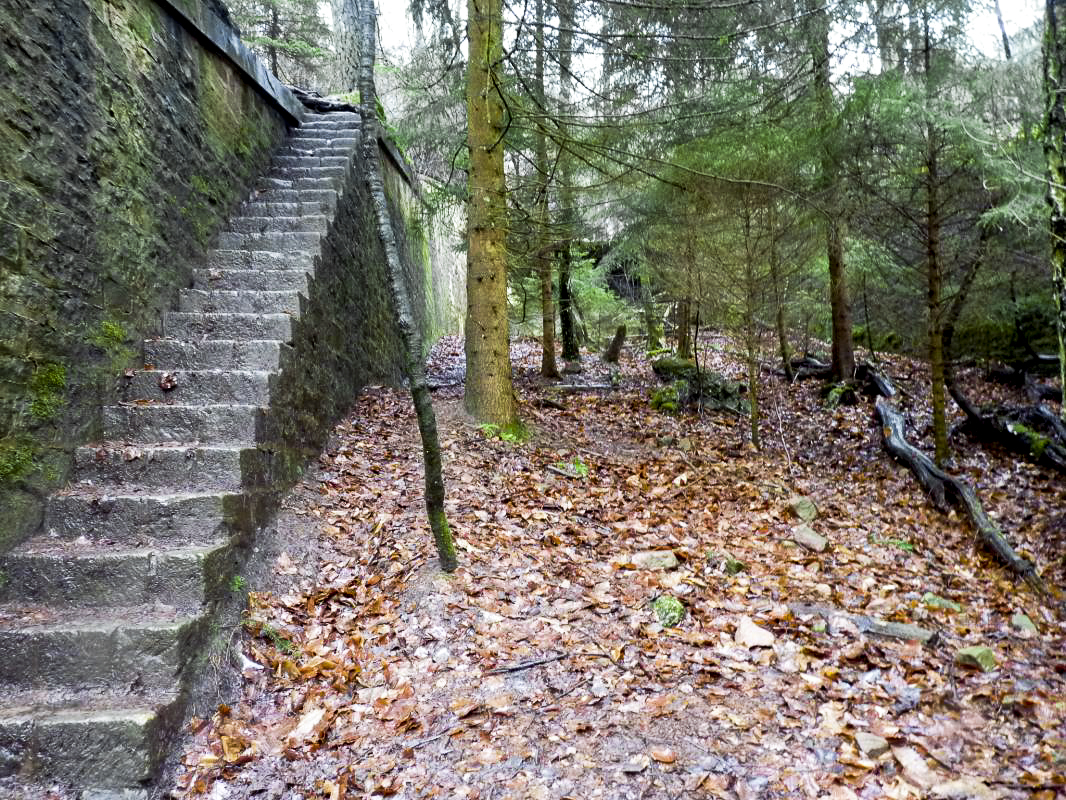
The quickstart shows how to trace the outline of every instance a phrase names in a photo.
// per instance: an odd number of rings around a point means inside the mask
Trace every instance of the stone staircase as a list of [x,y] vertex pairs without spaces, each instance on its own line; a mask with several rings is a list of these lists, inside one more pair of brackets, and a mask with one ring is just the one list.
[[163,315],[163,337],[144,342],[144,368],[125,380],[121,402],[103,410],[103,440],[77,449],[73,483],[50,498],[42,531],[0,560],[0,775],[19,785],[56,781],[95,797],[143,797],[184,714],[206,649],[218,631],[217,613],[240,561],[242,547],[269,518],[278,487],[271,487],[269,451],[258,447],[270,429],[272,393],[293,350],[287,346],[298,318],[358,140],[358,115],[346,113],[307,116],[218,241],[176,309]]

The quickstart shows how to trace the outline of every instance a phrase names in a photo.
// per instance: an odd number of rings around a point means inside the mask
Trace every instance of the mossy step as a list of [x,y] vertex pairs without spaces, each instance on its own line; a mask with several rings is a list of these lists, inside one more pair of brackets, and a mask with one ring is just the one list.
[[[0,687],[47,688],[81,688],[127,686],[166,689],[173,687],[180,669],[190,655],[185,649],[197,636],[202,619],[198,616],[159,606],[109,607],[106,612],[102,609],[72,609],[66,606],[21,606],[16,609],[6,606],[0,612],[0,651],[5,657],[0,660]],[[14,610],[16,616],[4,619],[4,612]]]
[[144,344],[144,360],[146,365],[171,369],[230,369],[275,370],[281,367],[291,353],[291,349],[279,340],[243,340],[225,339],[192,341],[165,338],[146,340]]
[[227,224],[225,230],[231,232],[256,234],[293,232],[298,233],[323,233],[328,230],[330,219],[320,212],[315,214],[285,216],[269,215],[252,215],[259,212],[252,207],[247,207],[244,214],[231,218]]
[[[24,797],[45,797],[45,785],[56,780],[98,790],[137,790],[152,777],[163,756],[166,731],[180,719],[183,702],[174,690],[136,693],[84,691],[44,692],[40,690],[8,692],[0,713],[0,768],[9,766],[19,780],[30,785]],[[40,794],[34,795],[32,783],[42,788]]]
[[288,314],[165,312],[164,317],[164,327],[170,338],[193,340],[211,339],[228,340],[242,339],[290,341],[292,334],[292,316]]
[[313,272],[317,249],[300,249],[281,251],[263,251],[226,248],[217,248],[209,253],[206,269],[251,269],[263,271],[288,271],[300,269],[309,272]]
[[217,595],[219,576],[223,574],[230,553],[225,541],[167,548],[161,546],[131,549],[113,545],[39,537],[24,543],[0,558],[0,571],[5,577],[4,587],[0,588],[0,602],[64,605],[74,608],[143,605],[159,598],[175,608],[193,611],[201,607],[213,589]]
[[263,406],[270,404],[271,378],[277,371],[229,370],[139,370],[124,382],[122,393],[123,400],[129,402],[146,401],[156,403],[191,405],[196,404],[218,404],[227,403]]
[[300,309],[299,293],[291,290],[253,290],[187,289],[181,291],[179,303],[182,311],[201,313],[299,313]]
[[103,410],[103,432],[106,439],[135,443],[139,442],[150,444],[172,442],[209,442],[213,444],[255,444],[257,431],[264,430],[266,408],[258,405],[239,405],[223,403],[210,405],[204,404],[191,405],[137,404],[106,406]]
[[72,540],[84,537],[91,542],[107,541],[119,546],[145,546],[155,542],[178,545],[208,538],[221,540],[228,532],[226,522],[227,515],[248,516],[252,509],[251,499],[238,492],[203,491],[199,492],[170,492],[159,490],[126,490],[112,491],[106,486],[80,486],[53,494],[47,501],[43,529],[48,536],[60,540]]
[[84,491],[90,484],[93,488],[104,487],[109,491],[119,492],[126,487],[135,487],[139,490],[163,489],[172,491],[179,486],[183,491],[202,490],[239,491],[242,487],[242,474],[260,455],[253,449],[237,446],[206,446],[186,444],[154,445],[131,445],[119,442],[104,442],[78,448],[75,452],[75,483],[70,486],[73,492]]
[[258,270],[224,269],[201,269],[194,272],[194,289],[221,291],[293,291],[308,295],[310,276],[306,270],[277,270],[266,272]]
[[223,231],[217,237],[217,249],[222,250],[229,249],[233,250],[266,251],[277,253],[286,253],[292,251],[306,251],[315,252],[319,247],[325,231],[285,231],[245,232]]

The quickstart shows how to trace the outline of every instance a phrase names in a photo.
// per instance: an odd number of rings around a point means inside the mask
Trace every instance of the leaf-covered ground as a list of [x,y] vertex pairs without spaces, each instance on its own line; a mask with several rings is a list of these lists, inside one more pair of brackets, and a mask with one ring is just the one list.
[[[408,396],[386,388],[366,392],[278,522],[292,546],[277,558],[275,586],[256,586],[243,637],[244,699],[192,725],[173,797],[350,799],[381,796],[460,798],[1051,798],[1063,796],[1066,767],[1066,618],[1057,598],[1043,603],[978,550],[963,521],[934,512],[907,472],[884,456],[868,402],[827,411],[812,381],[786,386],[767,373],[762,388],[764,452],[749,447],[745,420],[719,415],[666,416],[650,410],[648,362],[626,350],[618,388],[556,393],[536,377],[537,344],[515,343],[516,379],[532,439],[522,445],[490,437],[461,414],[461,342],[445,340],[429,361],[442,387],[435,396],[446,460],[449,517],[460,547],[461,568],[451,578],[440,575],[423,515],[419,443]],[[1054,587],[1066,584],[1066,492],[1062,478],[959,438],[956,471],[975,483],[990,512]],[[928,435],[921,367],[898,359],[888,368],[904,391],[913,434]],[[819,512],[810,526],[831,543],[821,554],[793,544],[795,495],[810,497]],[[938,633],[932,646],[871,635],[862,621],[869,618],[910,623]],[[680,599],[686,615],[676,627],[662,627],[651,604],[663,594]],[[955,662],[958,650],[986,646],[997,660],[990,672]],[[714,339],[705,356],[713,368],[739,375],[727,341]],[[645,564],[643,550],[674,553],[677,566]],[[585,383],[607,383],[606,370],[590,357]],[[1037,633],[1011,623],[1018,613],[1029,615]]]

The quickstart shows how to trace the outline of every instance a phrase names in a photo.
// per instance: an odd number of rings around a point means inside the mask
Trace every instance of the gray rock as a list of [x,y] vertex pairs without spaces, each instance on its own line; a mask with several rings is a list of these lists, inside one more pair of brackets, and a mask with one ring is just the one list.
[[670,595],[660,595],[653,603],[653,608],[660,623],[665,627],[673,627],[679,624],[685,616],[685,607],[678,599]]
[[994,652],[989,648],[985,646],[971,646],[960,650],[956,653],[955,662],[961,665],[975,667],[985,672],[994,671],[998,666],[998,661]]
[[788,502],[790,512],[797,518],[805,523],[809,523],[817,517],[818,513],[817,505],[808,497],[801,495],[793,495]]
[[882,737],[865,732],[857,732],[854,737],[856,745],[863,754],[871,758],[877,758],[889,751],[890,745],[888,741]]
[[1038,633],[1038,628],[1028,615],[1021,612],[1016,612],[1011,618],[1011,623],[1012,627],[1021,632]]
[[798,544],[814,552],[820,553],[825,551],[828,547],[828,540],[824,537],[814,531],[808,524],[804,523],[794,528],[792,532],[792,539]]
[[926,592],[922,598],[922,603],[929,608],[952,611],[957,613],[962,611],[962,606],[954,601],[941,597],[931,592]]
[[635,568],[651,570],[668,570],[676,568],[679,562],[675,554],[672,550],[651,550],[634,553],[631,560]]

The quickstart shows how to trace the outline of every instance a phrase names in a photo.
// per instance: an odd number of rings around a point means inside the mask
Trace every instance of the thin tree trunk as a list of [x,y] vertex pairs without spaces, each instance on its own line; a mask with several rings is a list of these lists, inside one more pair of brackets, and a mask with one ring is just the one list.
[[1012,55],[1009,38],[1006,31],[999,0],[994,0],[994,7],[997,20],[1001,35],[1005,58],[1008,62],[1012,60]]
[[[552,276],[552,258],[542,247],[538,247],[537,265],[540,287],[542,326],[542,352],[541,375],[547,378],[559,378],[555,350],[555,313]],[[542,244],[547,232],[549,221],[549,171],[547,138],[543,125],[538,125],[535,137],[535,166],[538,181],[536,211],[539,234],[535,239]],[[544,0],[537,0],[535,9],[536,17],[535,90],[541,110],[546,108],[545,76],[544,14]]]
[[559,267],[559,312],[563,359],[568,362],[571,369],[580,362],[580,350],[578,341],[577,328],[574,312],[574,301],[571,284],[571,253],[568,245],[560,252]]
[[818,0],[808,0],[808,10],[812,12],[812,24],[816,27],[811,46],[814,71],[814,88],[820,114],[830,128],[823,138],[820,166],[825,219],[832,331],[832,360],[833,375],[836,380],[851,380],[855,371],[855,363],[850,304],[848,296],[844,250],[845,225],[843,219],[839,171],[836,164],[836,146],[839,124],[833,102],[830,70],[828,13]]
[[683,359],[692,359],[691,324],[691,305],[690,301],[687,297],[677,303],[677,318],[678,332],[677,357]]
[[776,204],[772,202],[770,206],[770,246],[769,261],[775,308],[775,321],[779,352],[786,378],[791,383],[795,378],[795,373],[791,364],[791,354],[787,335],[786,312],[783,295],[782,278],[780,274],[780,263],[778,245]]
[[500,92],[503,51],[502,34],[502,0],[468,0],[469,52],[467,95],[469,165],[468,180],[467,313],[465,327],[466,377],[464,407],[476,420],[506,426],[517,423],[518,413],[513,388],[509,349],[509,323],[507,313],[507,208],[503,142],[505,106]]
[[[940,255],[941,213],[939,200],[938,133],[931,120],[926,126],[926,218],[927,294],[929,355],[931,375],[931,401],[933,416],[933,430],[936,464],[943,465],[950,455],[946,417],[945,378],[942,307],[943,275]],[[924,23],[924,64],[927,87],[927,113],[931,109],[932,91],[932,52],[927,16]]]
[[1044,75],[1046,102],[1044,147],[1048,170],[1047,200],[1050,210],[1051,267],[1053,291],[1056,306],[1061,386],[1064,394],[1061,412],[1062,419],[1066,422],[1066,0],[1046,0],[1044,55]]
[[[563,355],[568,371],[580,371],[580,349],[574,299],[571,283],[571,248],[569,244],[562,252],[559,264],[559,310]],[[568,137],[568,125],[566,121],[572,113],[570,106],[573,77],[571,73],[574,21],[574,0],[559,0],[557,7],[559,22],[558,49],[560,109],[558,126],[563,137]],[[563,239],[573,243],[576,235],[576,218],[573,183],[573,159],[564,151],[559,154],[559,213]]]
[[457,566],[454,542],[446,516],[444,504],[445,490],[442,472],[442,458],[434,412],[423,365],[421,332],[416,324],[390,217],[385,191],[378,140],[378,130],[373,73],[376,13],[375,2],[366,0],[361,21],[364,48],[360,60],[360,84],[364,154],[367,168],[367,181],[373,203],[378,229],[387,264],[392,298],[405,352],[404,367],[409,384],[422,441],[425,483],[424,492],[428,519],[442,569],[452,573]]
[[[270,14],[270,22],[269,35],[272,41],[278,41],[281,35],[279,13],[277,6],[272,6]],[[268,46],[268,54],[271,66],[271,71],[275,76],[279,76],[279,69],[278,48],[274,45]]]

